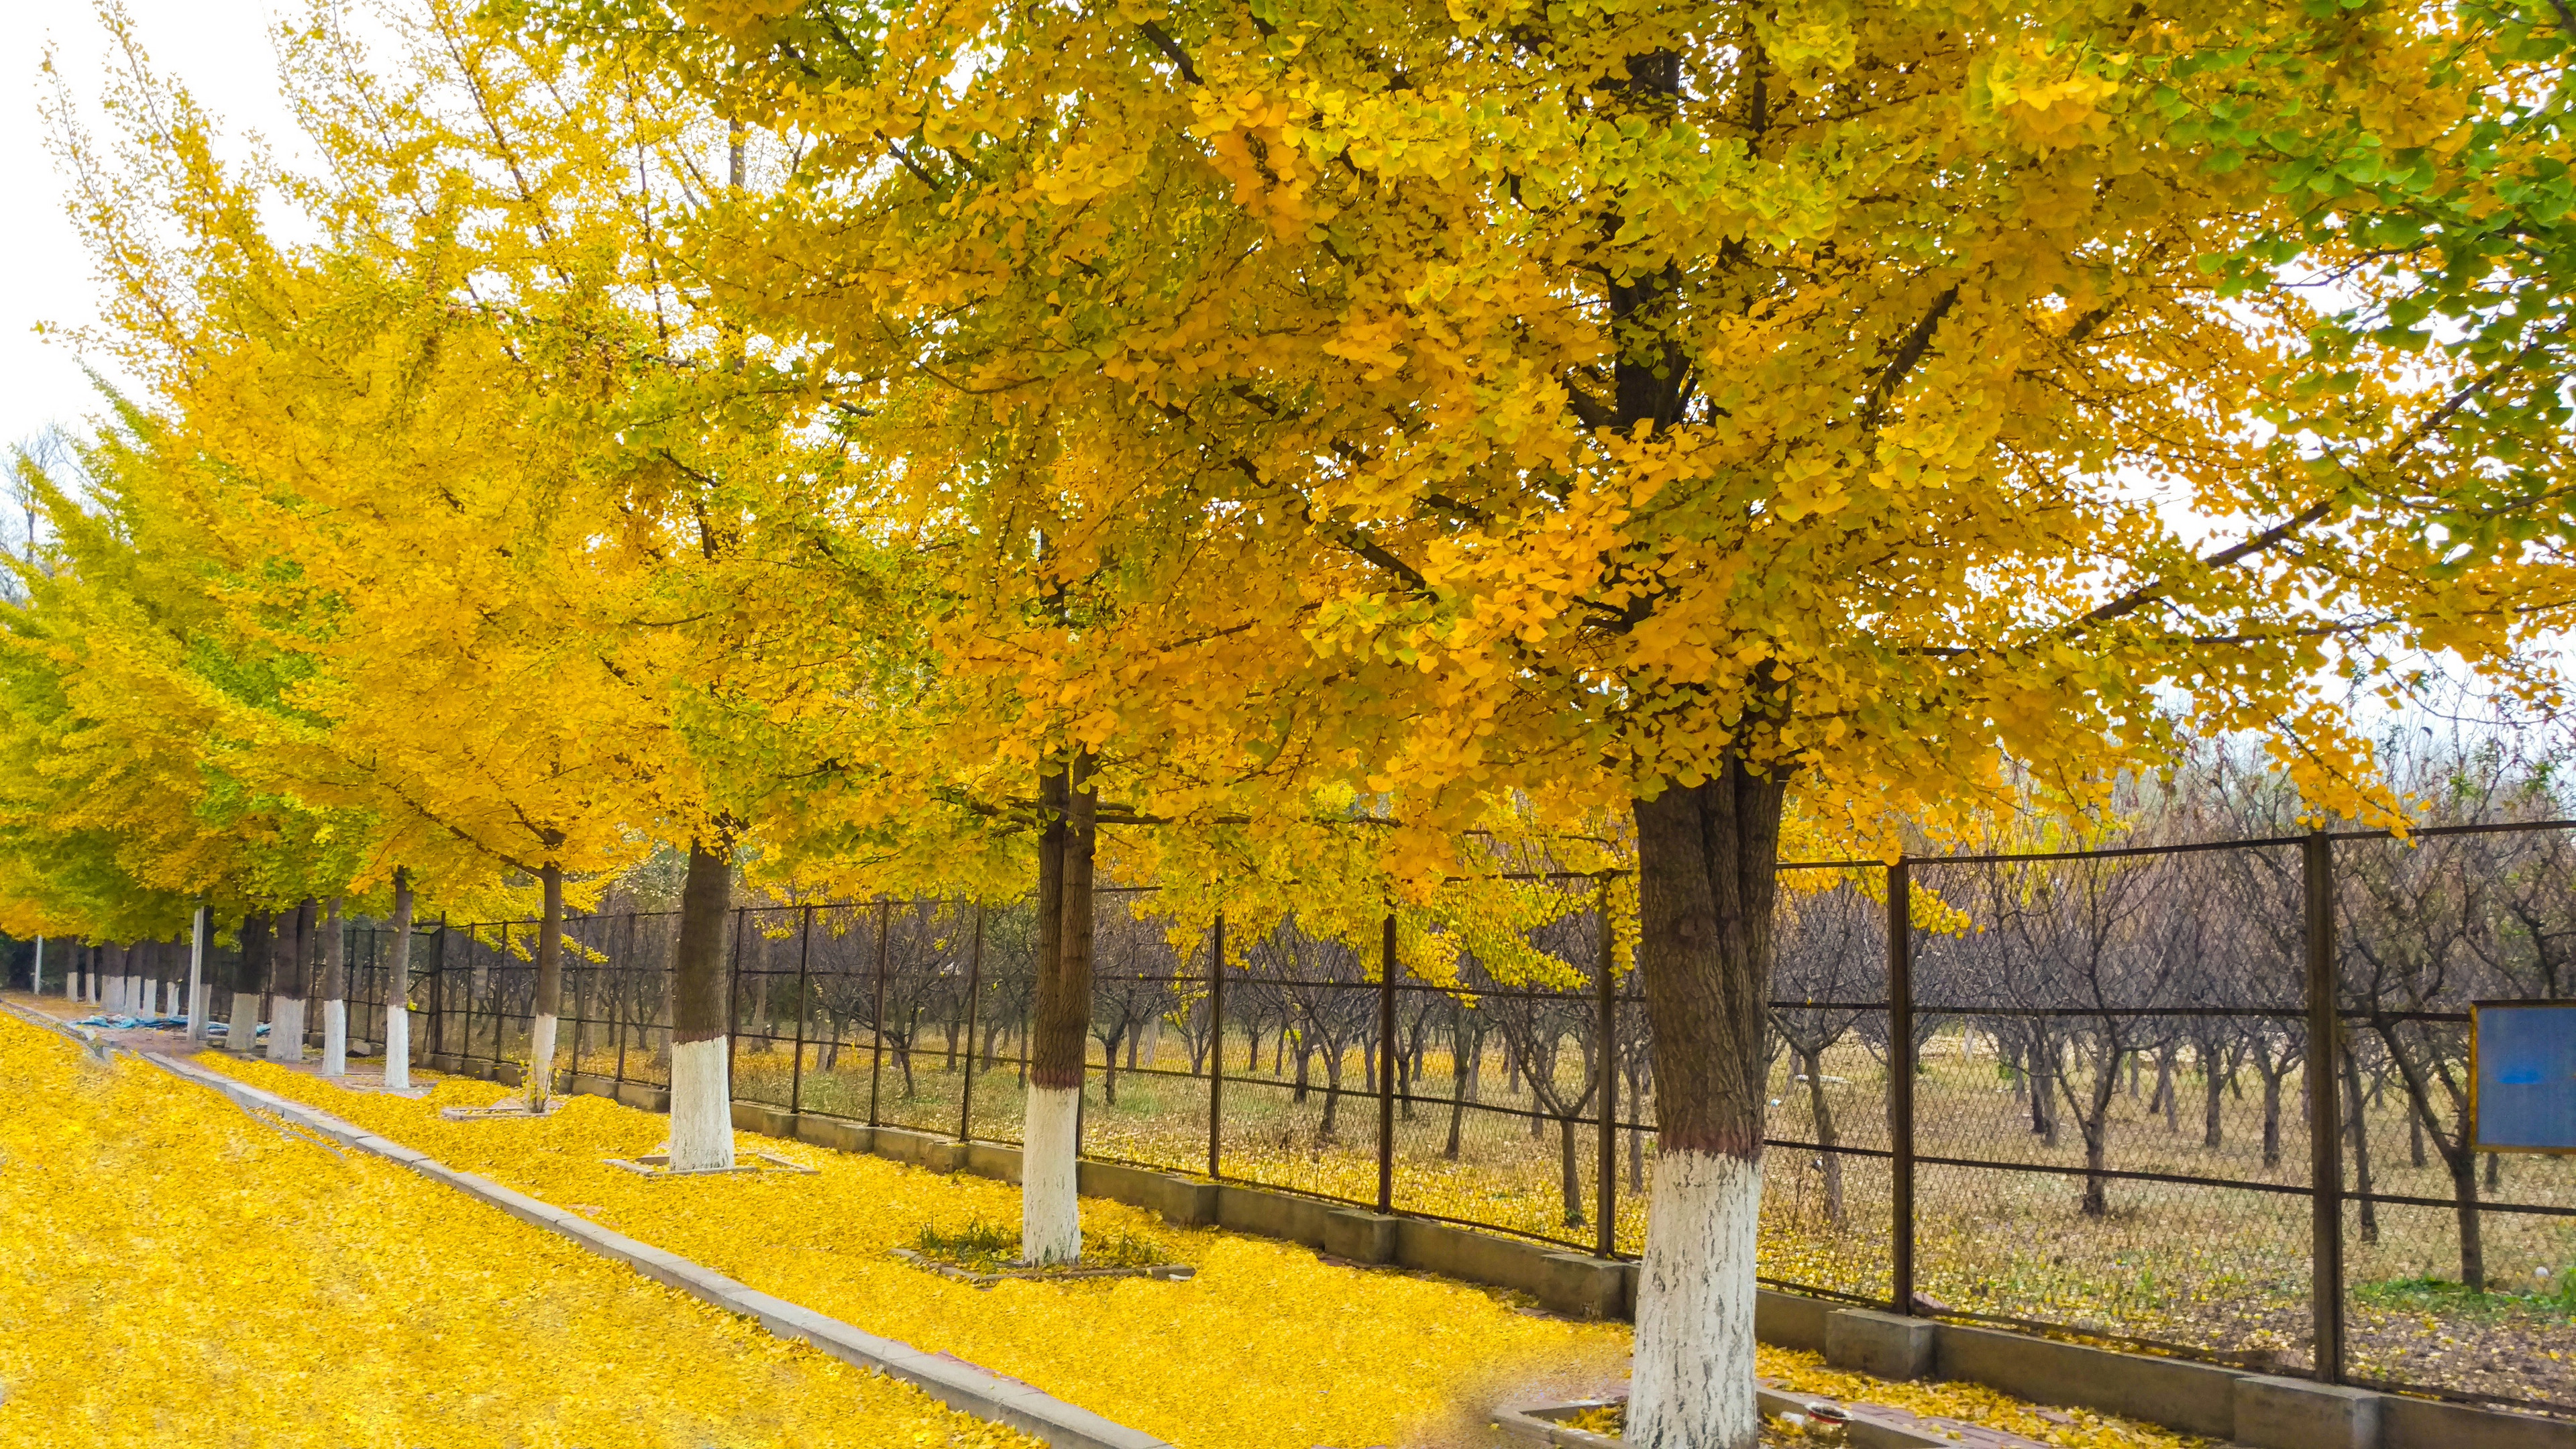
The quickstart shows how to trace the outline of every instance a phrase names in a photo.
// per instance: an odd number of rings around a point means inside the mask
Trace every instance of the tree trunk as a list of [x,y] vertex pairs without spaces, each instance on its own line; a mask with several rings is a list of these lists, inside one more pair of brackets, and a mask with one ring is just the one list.
[[1766,1065],[1764,1049],[1782,780],[1756,778],[1730,755],[1702,785],[1672,785],[1636,804],[1643,986],[1656,1048],[1661,1143],[1638,1282],[1634,1362],[1626,1438],[1641,1449],[1751,1449],[1758,1433],[1754,1353],[1755,1245],[1760,1201]]
[[2225,1086],[2225,1075],[2217,1053],[2203,1046],[2198,1053],[2204,1078],[2204,1148],[2217,1149],[2223,1145],[2222,1110]]
[[261,997],[268,990],[274,967],[270,915],[253,910],[245,915],[239,938],[240,956],[236,965],[232,1011],[225,1044],[227,1050],[247,1057],[257,1050],[257,1029]]
[[[1126,1038],[1132,1052],[1133,1040],[1130,1034],[1123,1028],[1104,1039],[1104,1086],[1103,1095],[1104,1105],[1116,1106],[1115,1086],[1119,1069],[1118,1052],[1121,1039]],[[1132,1054],[1128,1066],[1132,1070],[1135,1065]]]
[[2378,1243],[2379,1234],[2373,1188],[2364,1096],[2353,1052],[2339,1052],[2343,1083],[2348,1104],[2346,1130],[2348,1134],[2358,1202],[2358,1226],[2361,1240],[2366,1243]]
[[[1338,1109],[1342,1093],[1341,1085],[1344,1061],[1344,1048],[1338,1040],[1328,1040],[1321,1054],[1325,1060],[1326,1086],[1319,1136],[1322,1140],[1330,1141],[1336,1138]],[[1301,1047],[1300,1071],[1303,1077],[1305,1061]]]
[[2266,1057],[2258,1058],[2256,1065],[2263,1082],[2261,1150],[2263,1167],[2273,1167],[2279,1165],[2280,1155],[2281,1099],[2282,1078],[2288,1068],[2286,1060],[2276,1066]]
[[[2087,1173],[2080,1211],[2087,1217],[2107,1216],[2107,1180],[2101,1175],[2107,1168],[2107,1136],[2109,1108],[2119,1086],[2119,1052],[2106,1042],[2097,1057],[2097,1072],[2089,1103],[2079,1115],[2079,1127],[2084,1143]],[[2133,1072],[2135,1060],[2133,1053],[2130,1058]]]
[[726,857],[696,838],[691,839],[671,985],[672,1017],[670,1060],[670,1167],[683,1170],[729,1168],[735,1165],[730,1103],[724,946],[731,885],[730,864]]
[[312,944],[317,933],[315,919],[317,902],[308,896],[297,904],[290,933],[281,931],[272,991],[274,999],[267,1056],[272,1060],[300,1063],[305,1033],[305,1002]]
[[2445,1143],[2445,1159],[2453,1180],[2460,1253],[2461,1282],[2472,1293],[2484,1294],[2487,1285],[2483,1259],[2482,1226],[2475,1155],[2464,1122],[2457,1144]]
[[2049,1119],[2047,1078],[2042,1059],[2042,1046],[2045,1036],[2044,1029],[2035,1029],[2035,1034],[2025,1053],[2026,1068],[2024,1084],[2029,1098],[2030,1131],[2034,1136],[2047,1133]]
[[1583,1227],[1586,1222],[1576,1148],[1578,1117],[1569,1114],[1559,1117],[1560,1138],[1561,1192],[1563,1204],[1563,1227]]
[[1446,1160],[1457,1161],[1460,1156],[1464,1105],[1476,1100],[1481,1068],[1482,1030],[1468,1031],[1465,1025],[1466,1007],[1454,1006],[1457,1022],[1453,1027],[1453,1107],[1443,1155]]
[[[1302,1105],[1308,1097],[1312,1051],[1302,1031],[1296,1035],[1296,1068],[1291,1098],[1292,1105]],[[1287,1033],[1283,1030],[1283,1051]]]
[[1092,995],[1092,899],[1096,794],[1080,776],[1085,762],[1078,756],[1063,770],[1045,776],[1040,786],[1047,818],[1039,853],[1039,945],[1024,1136],[1022,1259],[1032,1264],[1077,1262],[1081,1248],[1076,1169]]
[[384,1037],[384,1085],[387,1090],[404,1091],[410,1088],[410,1039],[408,995],[414,900],[408,869],[396,869],[393,880],[392,940],[386,968]]
[[562,875],[560,865],[550,859],[539,872],[542,895],[540,928],[535,953],[535,977],[531,1047],[523,1087],[530,1110],[543,1111],[551,1095],[562,994],[561,938],[563,919]]
[[2043,1026],[2034,1047],[2032,1081],[2035,1095],[2034,1108],[2037,1118],[2037,1129],[2044,1147],[2053,1148],[2059,1146],[2061,1115],[2058,1109],[2057,1093],[2062,1089],[2064,1044],[2052,1038]]
[[1821,1046],[1802,1051],[1801,1056],[1809,1088],[1811,1114],[1817,1142],[1820,1147],[1827,1221],[1836,1228],[1845,1224],[1842,1165],[1837,1150],[1838,1140],[1821,1073]]
[[335,896],[328,902],[322,918],[322,976],[323,1046],[322,1075],[334,1079],[347,1076],[347,969],[345,943],[340,919],[341,899]]

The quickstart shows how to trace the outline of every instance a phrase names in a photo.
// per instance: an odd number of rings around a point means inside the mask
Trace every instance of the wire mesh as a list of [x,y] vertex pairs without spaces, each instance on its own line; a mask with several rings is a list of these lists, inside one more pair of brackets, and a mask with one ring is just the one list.
[[[2311,1371],[2319,1318],[2313,1290],[2308,874],[2297,837],[2235,844],[1909,862],[1911,913],[1891,951],[1889,871],[1871,864],[1784,868],[1774,928],[1759,1275],[1770,1285],[1888,1305],[1910,1260],[1915,1311],[2097,1336],[2292,1373]],[[1392,1209],[1598,1252],[1607,1191],[1612,1252],[1641,1253],[1657,1158],[1652,1015],[1636,972],[1605,969],[1596,883],[1551,881],[1403,935],[1390,984],[1375,917],[1234,923],[1220,980],[1207,932],[1160,915],[1150,894],[1104,890],[1095,904],[1093,1002],[1081,1131],[1085,1155],[1375,1207],[1383,1174]],[[2576,1162],[2478,1153],[2464,1139],[2469,1004],[2576,995],[2576,843],[2564,829],[2339,839],[2330,853],[2338,1131],[2347,1373],[2355,1380],[2564,1408],[2576,1404]],[[980,1142],[1019,1142],[1036,971],[1032,904],[904,901],[743,907],[726,924],[735,1093],[748,1101]],[[644,1089],[668,1087],[673,912],[569,920],[559,1070]],[[534,987],[529,923],[419,924],[411,945],[414,1052],[489,1066],[524,1057]],[[404,999],[381,922],[348,930],[353,1038],[377,1041],[385,1002]],[[211,1015],[228,1019],[238,953],[219,945],[206,962]],[[1889,990],[1895,958],[1907,961],[1904,1001]]]

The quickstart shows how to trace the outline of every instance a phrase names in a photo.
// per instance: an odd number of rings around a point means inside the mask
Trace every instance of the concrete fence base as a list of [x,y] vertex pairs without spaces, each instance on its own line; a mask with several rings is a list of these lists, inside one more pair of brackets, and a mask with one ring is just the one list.
[[[1755,1333],[1763,1343],[1824,1354],[1835,1366],[1888,1378],[1924,1377],[1980,1384],[2035,1403],[2111,1413],[2258,1449],[2576,1449],[2576,1423],[2255,1373],[2221,1365],[2090,1347],[2006,1331],[1904,1316],[1766,1289],[1757,1293]],[[1637,1266],[1399,1214],[1387,1216],[1296,1194],[1088,1160],[1078,1164],[1078,1192],[1155,1211],[1177,1226],[1207,1226],[1290,1241],[1351,1261],[1400,1267],[1528,1293],[1549,1311],[1591,1319],[1632,1319]],[[1013,1183],[1021,1179],[1016,1148],[854,1122],[737,1100],[732,1107],[737,1129]],[[667,1091],[590,1076],[574,1076],[571,1091],[611,1097],[644,1110],[667,1111]],[[517,1070],[447,1059],[434,1063],[441,1071],[515,1082]]]

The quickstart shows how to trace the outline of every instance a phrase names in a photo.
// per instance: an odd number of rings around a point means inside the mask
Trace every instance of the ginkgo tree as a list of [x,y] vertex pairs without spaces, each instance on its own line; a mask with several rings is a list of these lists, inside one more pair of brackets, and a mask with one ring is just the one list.
[[[799,138],[798,174],[761,207],[716,214],[732,285],[860,411],[928,389],[951,398],[961,446],[907,453],[899,476],[923,502],[974,516],[987,551],[1046,529],[1051,563],[991,573],[984,648],[952,651],[955,668],[1018,666],[1051,628],[1083,743],[1123,755],[1144,793],[1198,788],[1163,759],[1235,757],[1234,780],[1342,778],[1388,804],[1399,869],[1441,869],[1440,829],[1498,790],[1633,815],[1661,1143],[1640,1289],[1631,1443],[1734,1449],[1754,1442],[1752,1304],[1773,861],[1788,799],[1872,833],[1891,809],[1937,812],[1992,792],[2003,759],[2068,786],[2159,755],[2179,723],[2263,733],[2311,800],[2352,812],[2378,808],[2340,698],[2402,650],[2450,650],[2508,689],[2556,689],[2527,646],[2569,607],[2562,96],[2567,17],[2543,4],[2229,7],[1624,5],[881,7],[831,0],[560,0],[532,23],[660,60],[733,115]],[[1078,635],[1056,624],[1068,589],[1093,598]]]
[[[402,83],[385,83],[328,14],[283,32],[286,82],[330,164],[323,179],[218,167],[187,97],[135,59],[112,108],[127,127],[121,154],[70,138],[89,203],[82,217],[114,286],[116,340],[212,465],[185,475],[196,491],[163,506],[198,520],[233,580],[232,622],[303,666],[259,743],[265,768],[304,798],[369,814],[368,881],[394,880],[398,917],[422,874],[448,894],[507,873],[535,880],[541,897],[529,1092],[545,1100],[560,1000],[565,874],[612,872],[664,833],[721,838],[675,706],[727,652],[690,628],[664,608],[732,530],[705,480],[724,464],[781,468],[778,420],[719,359],[723,342],[658,273],[673,260],[651,218],[670,177],[636,173],[644,161],[679,170],[709,118],[570,69],[561,56],[474,28],[450,5],[389,11]],[[724,899],[700,889],[686,895],[673,1152],[687,1166],[730,1162],[720,974]],[[280,196],[300,204],[325,231],[319,247],[272,241],[260,202]],[[691,854],[721,888],[731,864],[712,847]],[[177,217],[180,243],[154,248]]]

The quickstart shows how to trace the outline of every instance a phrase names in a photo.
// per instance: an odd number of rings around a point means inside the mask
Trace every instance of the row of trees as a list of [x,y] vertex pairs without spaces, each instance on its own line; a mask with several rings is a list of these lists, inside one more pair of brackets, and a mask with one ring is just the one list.
[[2553,690],[2541,640],[2567,608],[2561,75],[2569,28],[2550,6],[2273,7],[2185,16],[2074,5],[1784,16],[1764,7],[1275,11],[666,5],[662,0],[392,1],[364,23],[330,3],[279,28],[282,78],[319,164],[219,163],[207,120],[127,42],[95,135],[66,98],[56,128],[109,300],[94,347],[135,384],[72,467],[29,480],[51,527],[0,650],[5,920],[13,933],[160,940],[206,902],[252,946],[306,896],[377,914],[535,897],[539,1043],[560,1014],[562,913],[659,845],[679,861],[673,1161],[725,1160],[722,931],[738,867],[785,891],[1036,895],[1024,1249],[1078,1253],[1071,1145],[1092,993],[1094,879],[1247,895],[1363,952],[1371,923],[1447,874],[1632,862],[1663,1145],[1644,1272],[1630,1437],[1650,1446],[1747,1446],[1775,854],[1785,831],[1875,853],[2011,794],[1998,759],[2078,805],[2197,725],[2266,731],[2313,809],[2389,811],[2333,671],[2404,684],[2388,659],[2446,649],[2533,699]]

